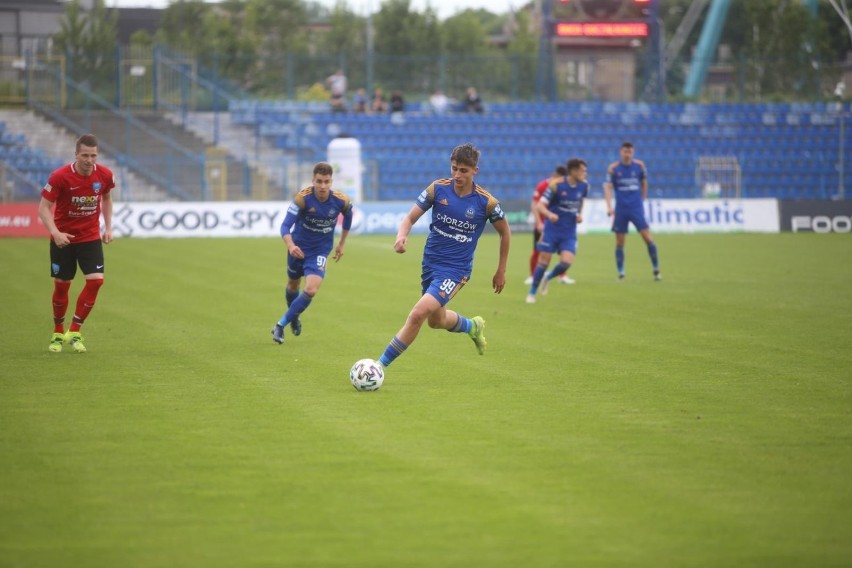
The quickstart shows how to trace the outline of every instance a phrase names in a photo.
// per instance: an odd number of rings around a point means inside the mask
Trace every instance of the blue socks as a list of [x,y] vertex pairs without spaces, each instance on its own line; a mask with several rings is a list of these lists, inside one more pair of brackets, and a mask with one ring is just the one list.
[[615,254],[617,269],[619,274],[624,274],[624,251],[623,247],[616,246]]
[[564,263],[560,262],[560,263],[556,265],[553,269],[546,277],[550,280],[559,277],[565,273],[570,267],[572,263]]
[[279,321],[278,325],[285,326],[303,312],[310,304],[314,296],[309,296],[306,292],[302,292],[298,297],[289,304],[289,308]]
[[542,265],[538,265],[535,270],[533,274],[533,282],[530,289],[529,294],[535,295],[541,282],[546,270],[546,266]]
[[293,301],[299,296],[299,289],[291,292],[289,289],[285,289],[285,297],[288,308],[292,305]]
[[469,333],[473,325],[470,319],[465,317],[458,313],[458,321],[456,325],[448,331],[455,333]]
[[[659,272],[658,255],[657,245],[653,241],[647,244],[648,255],[649,255],[655,274]],[[615,255],[618,273],[620,274],[624,274],[624,248],[616,246]]]
[[387,367],[408,348],[408,345],[402,342],[395,336],[388,345],[379,360],[383,367]]
[[652,241],[647,247],[648,253],[652,263],[653,269],[655,273],[659,271],[657,249],[656,244]]

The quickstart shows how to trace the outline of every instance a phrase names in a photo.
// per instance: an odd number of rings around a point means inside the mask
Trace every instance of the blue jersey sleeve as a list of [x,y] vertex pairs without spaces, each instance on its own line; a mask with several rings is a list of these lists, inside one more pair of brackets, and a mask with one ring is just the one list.
[[281,225],[280,232],[282,237],[285,235],[290,233],[293,225],[296,221],[298,217],[300,210],[299,206],[294,201],[288,209],[284,219]]
[[435,184],[434,182],[421,192],[417,199],[416,203],[419,207],[425,211],[429,209],[433,206],[435,197]]
[[340,209],[343,216],[342,225],[342,230],[350,230],[353,218],[353,205],[350,199],[346,194],[335,192],[335,196],[340,200]]

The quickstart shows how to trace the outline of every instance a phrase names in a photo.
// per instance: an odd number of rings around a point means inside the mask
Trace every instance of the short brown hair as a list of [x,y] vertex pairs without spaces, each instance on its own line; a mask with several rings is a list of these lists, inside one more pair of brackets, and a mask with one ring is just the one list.
[[634,147],[633,143],[628,141],[624,141],[621,146],[621,148],[632,148]]
[[319,175],[324,175],[333,176],[333,168],[329,163],[325,162],[319,162],[314,166],[313,173],[314,176]]
[[588,166],[584,160],[577,158],[572,158],[567,161],[567,168],[568,172],[577,169],[582,166]]
[[98,148],[98,142],[97,137],[93,134],[84,134],[77,139],[76,143],[75,152],[79,153],[81,146],[93,147]]
[[469,143],[465,143],[454,148],[450,158],[451,162],[454,161],[458,164],[464,164],[473,167],[477,167],[481,152]]

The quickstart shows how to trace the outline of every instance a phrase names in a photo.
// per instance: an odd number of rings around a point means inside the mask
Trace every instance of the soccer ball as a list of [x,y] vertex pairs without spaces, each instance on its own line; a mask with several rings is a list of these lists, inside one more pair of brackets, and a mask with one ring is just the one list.
[[363,391],[373,391],[380,388],[384,379],[384,369],[379,363],[371,359],[361,359],[354,364],[350,371],[350,382],[356,390]]

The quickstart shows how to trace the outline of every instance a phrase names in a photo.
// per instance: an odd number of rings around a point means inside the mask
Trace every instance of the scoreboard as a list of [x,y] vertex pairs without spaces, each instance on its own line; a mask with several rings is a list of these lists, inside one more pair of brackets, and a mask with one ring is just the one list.
[[553,5],[553,36],[557,38],[646,38],[649,34],[649,24],[648,20],[652,0],[560,0]]

